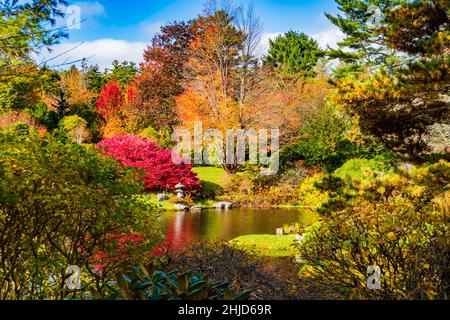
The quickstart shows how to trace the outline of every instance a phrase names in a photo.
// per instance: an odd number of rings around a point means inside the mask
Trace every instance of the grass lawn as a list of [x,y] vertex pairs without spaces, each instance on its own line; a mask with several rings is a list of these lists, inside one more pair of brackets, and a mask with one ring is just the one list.
[[[159,208],[167,211],[174,210],[174,204],[169,201],[167,201],[159,202],[157,199],[157,194],[152,194],[146,194],[142,197],[146,198],[152,203],[158,206]],[[171,198],[174,198],[174,195],[165,193]]]
[[206,191],[214,192],[223,187],[226,181],[227,175],[226,171],[222,168],[210,167],[196,167],[192,169],[197,175],[202,182],[202,184]]
[[[157,199],[157,194],[155,193],[148,193],[143,195],[142,194],[142,198],[157,206],[160,209],[167,211],[175,211],[173,200],[177,197],[173,194],[171,194],[165,193],[169,196],[170,200],[159,202]],[[214,200],[210,200],[206,199],[204,200],[198,201],[194,201],[193,206],[200,206],[205,209],[213,208]]]
[[262,256],[273,257],[290,257],[295,255],[295,250],[291,245],[294,243],[295,237],[294,235],[250,235],[248,236],[242,236],[230,241],[230,244],[238,247],[249,248],[256,250],[256,252]]
[[[201,181],[203,186],[207,192],[213,193],[219,189],[223,186],[226,180],[227,175],[225,171],[221,168],[209,167],[197,167],[192,169],[198,176]],[[151,203],[155,204],[161,209],[168,211],[174,211],[174,205],[172,201],[166,201],[160,202],[157,199],[157,193],[148,193],[141,196]],[[203,200],[194,202],[193,205],[200,206],[204,208],[212,208],[215,201],[212,199],[203,199]],[[175,194],[168,193],[166,192],[170,199],[173,200],[175,199]]]

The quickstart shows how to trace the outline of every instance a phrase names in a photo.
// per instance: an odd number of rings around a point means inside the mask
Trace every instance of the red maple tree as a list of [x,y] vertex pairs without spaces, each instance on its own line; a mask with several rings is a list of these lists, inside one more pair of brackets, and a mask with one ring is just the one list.
[[173,153],[172,149],[164,149],[159,147],[157,143],[145,137],[130,135],[120,135],[115,137],[106,139],[97,145],[102,148],[102,153],[107,156],[111,156],[117,161],[127,167],[133,167],[145,170],[145,174],[143,179],[147,190],[158,191],[156,190],[174,191],[174,187],[179,183],[183,184],[186,191],[194,191],[200,189],[200,181],[197,176],[192,170],[192,166],[185,164],[186,160],[173,162],[174,157],[178,160],[184,160],[178,155]]
[[115,79],[111,79],[108,83],[104,85],[101,92],[96,104],[96,108],[98,113],[106,120],[107,120],[114,116],[118,114],[123,104],[123,100],[122,93],[119,83]]

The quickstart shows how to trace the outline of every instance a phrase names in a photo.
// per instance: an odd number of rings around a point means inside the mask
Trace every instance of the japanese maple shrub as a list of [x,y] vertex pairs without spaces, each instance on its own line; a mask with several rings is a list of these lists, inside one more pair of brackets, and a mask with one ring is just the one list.
[[175,186],[179,183],[182,183],[187,191],[194,191],[200,189],[200,181],[197,176],[192,170],[192,167],[184,162],[181,164],[176,164],[172,159],[172,150],[160,148],[157,143],[145,137],[130,135],[121,135],[103,140],[97,146],[101,148],[104,155],[112,157],[127,167],[133,167],[143,169],[145,173],[143,177],[146,189],[150,191],[165,190],[173,191]]

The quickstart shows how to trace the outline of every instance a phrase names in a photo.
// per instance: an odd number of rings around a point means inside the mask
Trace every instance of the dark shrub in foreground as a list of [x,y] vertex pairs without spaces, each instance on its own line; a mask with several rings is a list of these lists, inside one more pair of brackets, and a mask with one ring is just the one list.
[[232,289],[236,292],[248,290],[252,290],[251,298],[260,300],[311,299],[315,297],[314,289],[304,290],[300,290],[299,278],[295,269],[295,265],[292,258],[281,259],[261,258],[257,254],[251,250],[244,250],[229,246],[226,242],[218,242],[206,240],[191,244],[170,255],[169,264],[165,269],[168,270],[178,269],[183,270],[193,270],[213,279],[220,279],[232,283]]
[[[140,262],[145,259],[144,253],[155,247],[161,236],[158,230],[154,208],[134,200],[133,196],[143,189],[141,183],[136,181],[134,171],[120,169],[114,160],[103,157],[96,152],[86,150],[72,142],[61,142],[50,136],[41,136],[25,133],[6,133],[0,132],[0,299],[60,299],[66,297],[68,292],[64,283],[69,275],[65,272],[69,266],[76,265],[81,269],[82,290],[89,291],[91,295],[103,296],[106,282],[116,270],[124,264]],[[126,235],[138,233],[140,241],[124,252],[124,244],[110,239],[112,235]],[[112,254],[116,248],[120,249],[121,259],[103,261],[101,270],[95,267],[92,258],[100,253]]]

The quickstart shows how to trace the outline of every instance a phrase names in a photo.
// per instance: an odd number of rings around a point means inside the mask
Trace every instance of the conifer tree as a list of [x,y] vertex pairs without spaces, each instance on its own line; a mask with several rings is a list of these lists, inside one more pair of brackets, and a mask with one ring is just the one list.
[[338,44],[338,49],[329,49],[327,54],[332,59],[339,59],[343,64],[336,71],[337,77],[342,77],[349,73],[352,74],[359,74],[364,71],[376,71],[382,66],[386,67],[392,73],[395,68],[403,64],[402,57],[399,56],[397,51],[387,46],[382,35],[376,30],[386,24],[386,15],[403,0],[335,0],[341,13],[336,16],[326,13],[327,18],[345,34],[345,39]]
[[283,73],[292,74],[297,74],[301,73],[307,76],[313,76],[314,74],[313,68],[315,67],[318,61],[324,54],[322,50],[319,47],[317,42],[306,35],[306,34],[290,31],[280,36],[274,40],[270,40],[270,46],[268,54],[265,58],[265,63],[271,65]]
[[[373,34],[385,48],[399,52],[406,58],[407,64],[393,68],[383,67],[381,59],[377,72],[360,74],[357,78],[348,73],[336,81],[338,91],[331,99],[335,105],[349,111],[357,118],[364,133],[375,135],[395,150],[409,156],[418,156],[429,149],[424,140],[431,126],[450,124],[450,90],[449,86],[450,74],[450,58],[448,51],[450,41],[449,0],[411,0],[392,7],[385,11],[383,23],[373,30]],[[353,43],[354,52],[348,53],[354,57],[353,63],[363,70],[370,68],[370,60],[364,58],[368,52],[378,48],[364,49],[357,47],[367,40],[366,33],[355,33],[344,41],[348,44]],[[354,1],[353,6],[349,1],[335,0],[339,3],[345,3],[345,7],[348,12],[355,12],[361,9],[361,1]],[[342,31],[347,32],[348,21],[344,19],[341,25]]]

